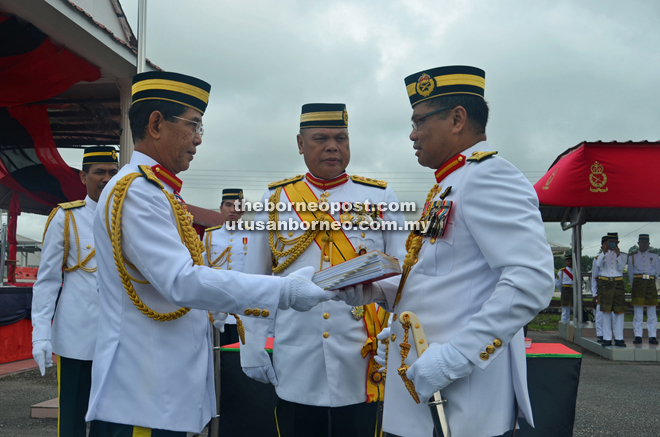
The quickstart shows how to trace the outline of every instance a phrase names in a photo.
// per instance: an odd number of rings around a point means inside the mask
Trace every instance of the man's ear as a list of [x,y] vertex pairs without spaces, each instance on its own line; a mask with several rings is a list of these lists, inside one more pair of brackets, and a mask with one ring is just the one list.
[[468,122],[467,115],[465,108],[461,106],[457,106],[452,112],[453,122],[453,128],[452,133],[459,133],[466,128]]
[[87,174],[84,171],[80,170],[79,172],[79,176],[81,181],[83,185],[86,185]]
[[303,141],[302,134],[298,133],[300,134],[297,134],[297,143],[300,156],[304,154],[303,144]]
[[154,139],[160,139],[161,133],[162,125],[165,120],[161,112],[159,111],[153,111],[150,115],[147,127],[147,135]]

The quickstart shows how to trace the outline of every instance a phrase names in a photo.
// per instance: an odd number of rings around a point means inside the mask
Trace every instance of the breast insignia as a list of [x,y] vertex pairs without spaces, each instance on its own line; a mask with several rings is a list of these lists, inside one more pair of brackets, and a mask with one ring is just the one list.
[[304,176],[302,175],[297,175],[294,177],[290,178],[270,183],[268,186],[269,189],[271,189],[290,184],[291,183],[296,182],[302,180]]
[[472,155],[466,160],[469,161],[474,161],[479,162],[486,159],[491,157],[497,154],[499,152],[495,151],[481,152],[476,151],[472,153]]
[[161,182],[156,176],[153,172],[153,171],[150,166],[144,165],[138,165],[139,169],[143,175],[147,178],[147,180],[160,188],[161,190],[164,189],[164,185]]
[[58,204],[58,206],[62,208],[64,210],[68,210],[77,208],[82,207],[86,204],[84,200],[74,200],[76,201],[67,202]]
[[387,182],[386,182],[382,180],[377,180],[356,175],[349,176],[353,182],[369,186],[373,186],[378,188],[385,189],[387,186]]

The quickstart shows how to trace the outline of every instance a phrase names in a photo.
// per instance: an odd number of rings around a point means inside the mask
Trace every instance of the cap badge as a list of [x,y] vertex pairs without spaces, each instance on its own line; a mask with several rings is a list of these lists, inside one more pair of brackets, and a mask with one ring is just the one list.
[[419,78],[416,87],[417,93],[424,97],[429,96],[435,88],[435,84],[433,79],[427,73],[423,73]]
[[343,112],[343,119],[345,124],[347,125],[348,123],[348,114],[346,109],[344,109]]

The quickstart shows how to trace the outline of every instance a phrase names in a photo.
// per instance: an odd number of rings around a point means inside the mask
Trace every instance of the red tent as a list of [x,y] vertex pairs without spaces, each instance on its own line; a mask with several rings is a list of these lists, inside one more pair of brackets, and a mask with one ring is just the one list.
[[602,142],[583,142],[561,154],[551,166],[549,170],[534,186],[538,196],[544,221],[567,221],[570,208],[581,208],[585,221],[651,221],[660,220],[660,191],[656,190],[650,182],[657,173],[660,160],[660,142]]

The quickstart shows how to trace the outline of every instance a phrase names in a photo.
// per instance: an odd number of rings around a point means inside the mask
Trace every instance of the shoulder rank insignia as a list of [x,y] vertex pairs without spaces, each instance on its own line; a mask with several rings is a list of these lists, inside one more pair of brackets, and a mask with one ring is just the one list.
[[382,180],[377,180],[356,175],[349,176],[353,182],[369,186],[373,186],[381,189],[385,189],[388,183]]
[[138,165],[139,169],[141,173],[145,176],[147,180],[157,186],[161,189],[164,189],[164,185],[161,182],[152,171],[151,167],[150,167],[146,165]]
[[209,232],[219,229],[223,227],[223,225],[217,225],[219,226],[210,227],[205,229],[205,232]]
[[596,255],[595,258],[595,259],[599,259],[598,258],[599,255]]
[[497,154],[498,152],[497,151],[481,152],[476,151],[472,153],[472,155],[466,160],[469,161],[474,161],[479,162],[492,156]]
[[64,210],[68,210],[77,208],[82,207],[86,204],[84,200],[74,200],[76,201],[67,202],[58,204],[58,206],[62,208]]
[[290,178],[273,182],[268,185],[268,188],[271,189],[290,184],[291,183],[299,181],[303,179],[304,175],[297,175],[297,176]]

